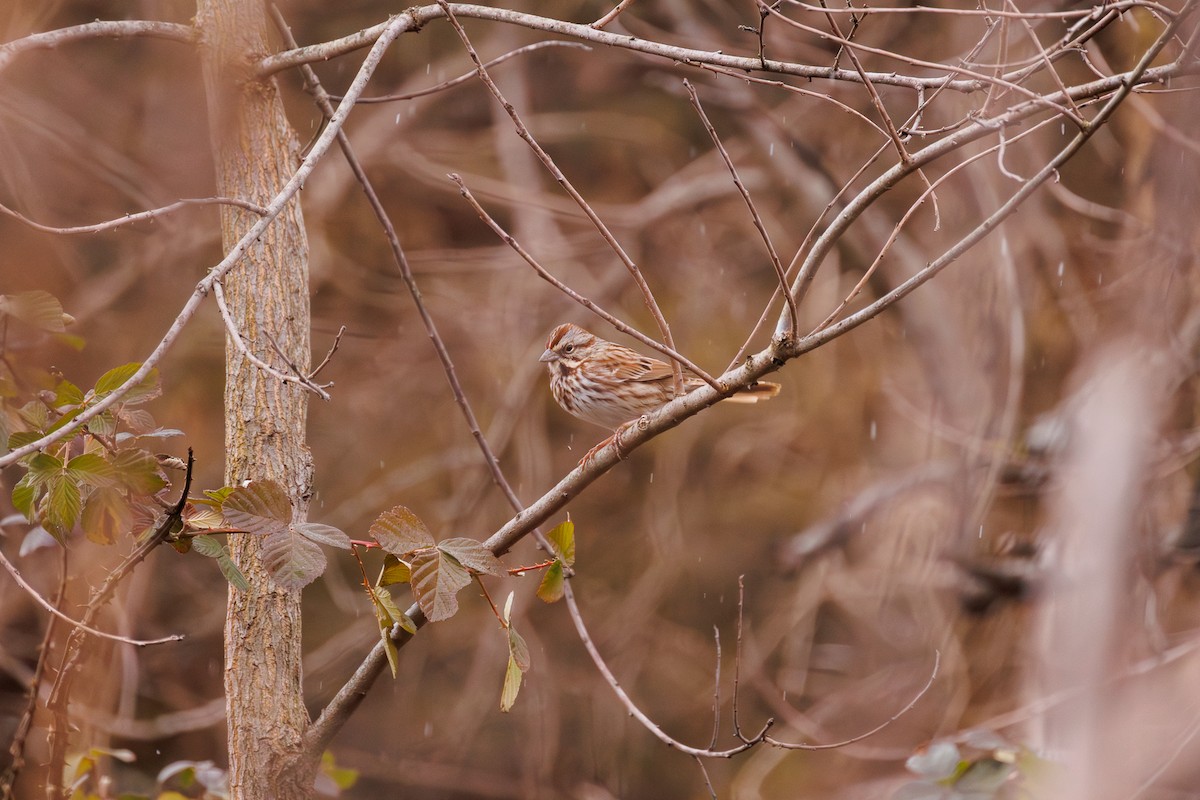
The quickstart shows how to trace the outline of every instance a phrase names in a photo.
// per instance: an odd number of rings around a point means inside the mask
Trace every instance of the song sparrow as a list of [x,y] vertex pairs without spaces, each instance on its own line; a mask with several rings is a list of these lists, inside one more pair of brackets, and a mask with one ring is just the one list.
[[[558,326],[550,335],[546,349],[539,360],[547,364],[553,397],[565,411],[583,420],[614,430],[665,404],[676,396],[671,366],[663,361],[641,354],[627,347],[601,339],[574,324],[567,323]],[[780,389],[780,384],[760,381],[726,399],[735,402],[754,402],[776,396]],[[684,370],[684,393],[704,384],[701,379]]]

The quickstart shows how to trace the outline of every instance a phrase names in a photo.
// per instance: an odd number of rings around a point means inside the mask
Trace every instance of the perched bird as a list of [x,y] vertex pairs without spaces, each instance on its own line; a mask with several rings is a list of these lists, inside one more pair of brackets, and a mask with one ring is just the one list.
[[[565,411],[583,420],[614,430],[664,405],[676,396],[671,365],[618,344],[599,338],[574,324],[566,323],[554,329],[539,360],[547,364],[553,397]],[[776,396],[781,388],[779,384],[760,381],[727,398],[731,402],[753,403]],[[683,388],[686,393],[704,384],[700,378],[684,369]]]

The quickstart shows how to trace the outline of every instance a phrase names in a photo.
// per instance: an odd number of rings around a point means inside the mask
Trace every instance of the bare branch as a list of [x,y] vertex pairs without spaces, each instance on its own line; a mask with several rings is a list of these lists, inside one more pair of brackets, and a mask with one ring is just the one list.
[[[290,373],[285,373],[271,366],[250,351],[227,306],[221,281],[215,281],[213,285],[214,296],[227,331],[237,350],[254,365],[278,380],[297,384],[310,391],[326,401],[332,400],[326,389],[333,384],[318,385],[301,373],[296,365],[289,363]],[[287,359],[272,338],[271,343],[279,357]]]
[[0,203],[0,212],[30,227],[43,232],[68,235],[96,233],[114,229],[137,222],[157,219],[184,207],[200,205],[231,205],[245,209],[261,216],[266,214],[266,209],[256,204],[236,198],[213,197],[209,198],[192,198],[180,200],[156,209],[128,214],[120,218],[89,225],[66,227],[55,227],[39,223]]
[[76,416],[70,423],[47,435],[0,457],[0,467],[14,463],[25,456],[67,436],[121,400],[129,390],[138,385],[162,359],[199,308],[214,284],[239,263],[246,250],[256,241],[293,198],[330,146],[392,41],[412,24],[412,17],[400,15],[391,19],[384,32],[376,37],[374,45],[362,64],[343,100],[335,113],[296,171],[268,206],[266,212],[197,286],[155,349],[142,363],[141,367],[120,387]]
[[461,176],[452,173],[449,178],[459,186],[460,192],[476,212],[482,221],[486,224],[528,264],[545,280],[581,305],[621,331],[663,354],[668,358],[681,364],[718,391],[725,391],[714,377],[677,351],[636,330],[588,298],[578,293],[548,271],[510,234],[486,211],[466,186]]
[[[665,345],[673,351],[677,349],[673,340],[670,327],[642,273],[608,227],[528,130],[515,108],[504,96],[487,71],[447,0],[437,0],[459,37],[471,60],[476,66],[480,78],[511,119],[520,138],[525,141],[555,180],[579,206],[627,270],[642,294],[645,305],[658,326]],[[671,363],[676,393],[683,393],[683,373],[679,362],[673,359]]]
[[[429,87],[411,92],[369,97],[360,97],[358,104],[375,104],[413,99],[434,94],[463,84],[477,77],[477,71],[473,69],[464,74]],[[581,43],[551,40],[538,42],[512,50],[486,62],[483,66],[491,68],[515,57],[549,47],[564,47],[592,51],[591,47]],[[342,99],[341,95],[329,94],[328,99],[335,102]],[[296,46],[293,38],[288,46]]]
[[56,48],[69,43],[97,39],[143,37],[156,38],[188,44],[195,44],[198,35],[192,26],[155,21],[126,20],[98,21],[47,32],[37,33],[0,45],[0,73],[18,56],[32,50]]
[[16,582],[35,602],[57,618],[93,636],[140,647],[182,640],[183,635],[175,635],[149,640],[140,640],[106,632],[92,627],[84,622],[78,621],[65,614],[39,594],[21,575],[14,565],[0,551],[0,562]]

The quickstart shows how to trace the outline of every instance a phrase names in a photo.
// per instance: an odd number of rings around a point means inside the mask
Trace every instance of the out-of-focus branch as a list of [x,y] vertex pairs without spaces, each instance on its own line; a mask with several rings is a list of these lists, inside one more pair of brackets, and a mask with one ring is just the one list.
[[296,193],[331,145],[392,41],[409,27],[412,18],[401,14],[391,20],[382,34],[378,35],[370,52],[364,60],[338,108],[295,172],[265,210],[264,214],[197,286],[159,343],[138,369],[124,384],[79,414],[68,424],[43,437],[11,451],[0,458],[0,467],[14,463],[25,456],[67,436],[121,400],[125,394],[142,381],[165,355],[212,289],[212,285],[237,265],[248,248],[259,239]]
[[143,221],[151,221],[185,207],[203,205],[233,205],[260,215],[266,214],[266,209],[256,204],[236,198],[213,197],[211,198],[191,198],[180,200],[159,208],[124,215],[119,218],[89,225],[62,227],[56,227],[42,224],[28,218],[16,211],[0,204],[0,213],[7,215],[32,228],[43,232],[64,235],[96,233],[115,229],[125,225]]
[[459,186],[460,192],[484,223],[490,227],[497,236],[511,248],[545,280],[584,307],[596,314],[622,332],[635,338],[672,360],[681,364],[719,391],[723,389],[714,377],[677,351],[634,329],[587,297],[581,295],[556,277],[543,266],[509,233],[486,211],[466,186],[461,176],[452,173],[449,178]]
[[[48,735],[48,771],[49,777],[48,800],[60,800],[63,794],[63,770],[69,733],[67,710],[75,675],[81,663],[83,635],[80,628],[75,628],[68,636],[61,661],[47,701],[47,709],[52,717]],[[106,578],[100,586],[92,593],[82,618],[82,624],[90,626],[122,581],[156,548],[165,541],[180,520],[188,499],[193,475],[194,460],[192,451],[189,447],[184,483],[177,503],[164,517],[158,526],[138,544]]]
[[141,647],[182,640],[183,635],[173,635],[151,640],[140,640],[106,632],[92,627],[85,623],[74,619],[62,612],[53,604],[40,595],[21,575],[15,566],[0,551],[0,563],[9,573],[14,580],[37,604],[56,617],[82,631],[97,637]]
[[[648,283],[640,270],[609,228],[557,165],[546,150],[539,144],[522,120],[515,108],[505,97],[491,77],[447,0],[437,0],[460,39],[470,58],[475,65],[481,80],[512,120],[517,134],[534,152],[536,156],[555,180],[579,206],[627,270],[642,295],[645,305],[658,326],[665,345],[672,350],[676,350],[669,324],[659,306]],[[676,394],[681,394],[683,389],[683,375],[680,363],[672,358],[671,364]]]
[[0,45],[0,73],[18,56],[31,50],[52,49],[69,43],[96,39],[142,37],[157,38],[189,44],[195,43],[197,38],[196,30],[192,26],[157,21],[128,20],[96,21],[47,32],[37,33]]

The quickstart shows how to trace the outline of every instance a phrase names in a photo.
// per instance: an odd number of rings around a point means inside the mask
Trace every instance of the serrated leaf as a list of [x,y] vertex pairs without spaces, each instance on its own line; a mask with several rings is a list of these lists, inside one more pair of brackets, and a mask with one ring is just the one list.
[[32,453],[28,463],[29,471],[28,475],[35,480],[44,482],[52,476],[60,474],[64,465],[62,461],[56,457],[44,452]]
[[26,403],[17,410],[18,416],[33,429],[40,430],[44,430],[50,421],[50,413],[44,403],[34,400]]
[[81,526],[87,536],[91,541],[104,545],[115,544],[118,536],[129,532],[132,526],[132,511],[123,493],[118,489],[111,487],[103,487],[92,491],[84,505],[80,521]]
[[7,314],[28,324],[45,331],[59,333],[65,331],[65,326],[75,320],[69,315],[64,313],[60,302],[53,295],[41,290],[33,290],[12,295],[0,295],[0,313]]
[[61,541],[69,534],[79,516],[81,505],[80,487],[75,481],[65,476],[61,475],[48,482],[47,495],[42,501],[39,511],[39,522],[52,534]]
[[20,479],[14,487],[12,494],[13,507],[32,523],[36,518],[35,506],[41,491],[41,484],[31,471]]
[[162,472],[157,459],[148,451],[136,448],[119,450],[113,460],[114,475],[120,483],[133,493],[148,496],[156,494],[168,484]]
[[220,542],[212,536],[206,535],[198,535],[190,538],[192,549],[199,554],[211,558],[218,558],[228,552]]
[[501,577],[507,574],[501,562],[479,542],[473,539],[460,537],[447,539],[439,543],[437,547],[452,556],[462,565],[477,572]]
[[111,436],[115,434],[117,429],[117,421],[111,410],[105,410],[88,421],[86,425],[88,431],[93,434],[101,436]]
[[143,409],[122,407],[118,412],[118,418],[131,430],[136,434],[140,435],[144,435],[154,430],[156,426],[153,416],[147,411]]
[[382,569],[376,585],[381,587],[410,582],[411,577],[410,564],[389,553],[385,555]]
[[269,535],[288,530],[292,515],[291,503],[283,488],[276,481],[254,481],[247,485],[235,488],[225,499],[222,505],[224,516],[232,527],[250,533]]
[[369,533],[381,546],[386,551],[400,557],[424,548],[431,547],[435,544],[434,540],[428,529],[419,517],[406,507],[398,505],[382,513],[370,526]]
[[350,549],[351,544],[349,536],[336,527],[319,523],[305,522],[294,524],[293,529],[306,538],[315,542],[343,549]]
[[44,434],[37,429],[32,431],[20,431],[14,432],[8,437],[7,446],[9,450],[15,450],[41,438]]
[[287,526],[265,536],[262,546],[262,557],[263,563],[272,578],[282,587],[291,590],[298,590],[309,584],[323,573],[326,565],[326,557],[318,545],[300,535]]
[[537,590],[537,596],[546,603],[555,603],[563,597],[565,577],[562,562],[557,559],[545,572]]
[[200,505],[189,501],[183,509],[182,516],[186,528],[192,530],[206,530],[225,527],[225,520],[219,509],[206,505]]
[[112,486],[115,473],[113,465],[101,456],[95,453],[85,453],[71,459],[65,466],[66,475],[75,481],[94,487]]
[[555,555],[563,561],[566,566],[573,566],[575,562],[575,548],[574,523],[570,520],[566,520],[550,531],[547,538],[555,550]]
[[64,379],[59,382],[55,388],[55,398],[53,402],[54,407],[58,409],[63,409],[67,407],[81,405],[84,401],[84,394],[82,390],[74,384]]
[[[159,374],[157,368],[153,368],[139,382],[128,390],[121,398],[121,402],[126,405],[132,405],[147,401],[161,395],[161,387],[159,381]],[[112,369],[105,373],[97,382],[94,390],[97,397],[103,397],[118,389],[133,377],[141,367],[141,363],[130,363]]]
[[452,617],[458,610],[457,592],[469,584],[471,579],[468,571],[451,556],[433,547],[416,551],[411,562],[411,585],[419,606],[431,623]]

